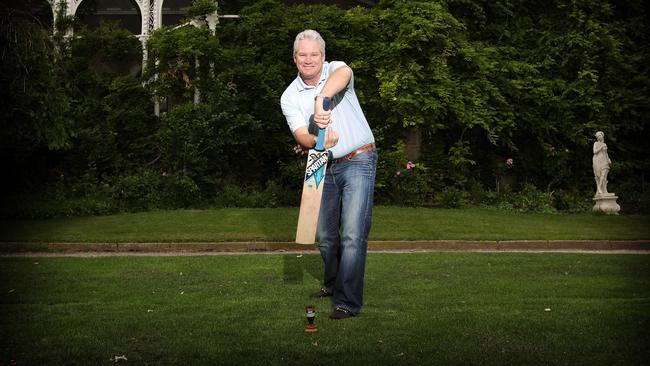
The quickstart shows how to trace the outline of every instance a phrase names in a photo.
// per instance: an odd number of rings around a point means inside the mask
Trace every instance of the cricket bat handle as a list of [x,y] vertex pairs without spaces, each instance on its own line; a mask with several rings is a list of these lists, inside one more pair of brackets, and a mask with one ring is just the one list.
[[[321,128],[319,128],[316,145],[314,149],[317,151],[323,151],[325,150],[324,143],[325,133],[325,129]],[[331,99],[328,97],[323,97],[323,109],[326,111],[330,109],[331,105]]]

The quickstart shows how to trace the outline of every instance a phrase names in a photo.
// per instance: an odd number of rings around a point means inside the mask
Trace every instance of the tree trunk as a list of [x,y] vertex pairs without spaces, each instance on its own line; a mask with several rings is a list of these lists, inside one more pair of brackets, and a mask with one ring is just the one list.
[[416,127],[411,127],[406,130],[405,139],[406,151],[405,151],[407,159],[411,161],[417,161],[421,154],[421,134],[420,130]]

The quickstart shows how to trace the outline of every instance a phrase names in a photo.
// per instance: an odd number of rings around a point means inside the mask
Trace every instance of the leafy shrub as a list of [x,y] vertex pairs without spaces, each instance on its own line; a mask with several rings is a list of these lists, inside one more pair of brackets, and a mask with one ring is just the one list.
[[511,204],[513,209],[520,212],[532,212],[553,213],[558,212],[553,205],[553,192],[541,192],[533,185],[529,183],[525,183],[521,190],[522,191],[505,194],[508,203]]
[[128,211],[140,211],[155,208],[161,201],[161,195],[159,189],[160,180],[159,175],[149,170],[141,170],[143,171],[133,173],[120,178],[115,185],[114,198],[121,209]]
[[592,194],[585,194],[584,192],[580,192],[563,190],[560,190],[554,193],[554,207],[559,211],[570,213],[585,212],[590,211],[594,203],[591,198]]
[[377,203],[410,206],[422,206],[431,205],[433,198],[433,192],[427,167],[420,163],[414,164],[406,158],[404,143],[398,143],[396,147],[393,151],[382,151],[379,157],[375,185],[377,194],[376,199]]
[[458,208],[463,207],[468,205],[470,196],[468,192],[459,189],[456,187],[452,186],[450,187],[446,187],[440,192],[435,195],[435,202],[442,207],[447,208]]
[[99,194],[70,198],[50,197],[43,195],[23,195],[14,197],[10,200],[4,200],[0,213],[0,217],[7,218],[42,219],[61,217],[86,216],[97,215],[105,215],[117,212],[117,208],[112,203],[105,195]]
[[639,192],[632,190],[628,191],[622,190],[616,193],[619,198],[618,202],[621,207],[621,211],[627,213],[646,213],[644,214],[650,213],[650,191],[643,192]]
[[504,199],[504,194],[489,190],[491,191],[483,191],[480,195],[478,192],[474,192],[472,196],[472,202],[477,205],[483,207],[497,207]]
[[103,215],[118,212],[117,208],[112,201],[112,186],[105,184],[99,184],[88,174],[80,178],[74,178],[60,177],[56,180],[33,189],[10,197],[3,197],[0,216],[10,218],[46,218],[80,216]]
[[165,172],[160,173],[149,169],[144,169],[132,174],[119,178],[115,186],[114,193],[114,198],[117,204],[122,210],[129,211],[137,211],[160,208],[187,208],[201,201],[201,191],[194,181],[188,176],[182,173],[176,174],[172,174]]
[[161,200],[160,204],[161,208],[188,208],[200,202],[201,198],[201,191],[196,183],[188,176],[184,174],[174,174],[170,175],[166,174],[162,174],[160,180],[160,196]]
[[227,184],[218,192],[214,201],[216,206],[221,207],[268,207],[295,206],[299,204],[299,195],[301,191],[286,190],[276,180],[270,180],[264,188],[253,186],[245,187],[231,183]]
[[265,199],[264,195],[258,190],[244,187],[234,184],[227,184],[217,195],[215,199],[215,204],[219,207],[264,207]]
[[539,191],[533,184],[524,184],[521,190],[517,191],[504,191],[500,192],[488,191],[482,191],[476,186],[469,196],[471,199],[471,203],[483,207],[494,207],[506,211],[527,212],[554,213],[560,210],[572,212],[583,212],[586,208],[584,197],[571,192],[560,192],[559,194],[552,192],[545,192]]
[[475,179],[469,179],[467,183],[467,200],[469,205],[479,205],[483,204],[490,199],[490,194],[495,193],[485,189],[483,185],[479,181]]
[[295,206],[299,204],[300,200],[300,196],[302,191],[302,187],[299,189],[288,189],[282,186],[278,181],[274,180],[270,180],[266,185],[264,192],[266,197],[267,207],[280,207]]

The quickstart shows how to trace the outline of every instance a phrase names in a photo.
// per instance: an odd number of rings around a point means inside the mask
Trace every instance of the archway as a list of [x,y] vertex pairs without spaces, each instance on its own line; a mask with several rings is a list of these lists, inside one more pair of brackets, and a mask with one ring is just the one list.
[[162,26],[174,25],[179,24],[182,20],[185,15],[186,8],[190,6],[193,0],[163,0],[162,7]]
[[92,28],[97,27],[101,22],[110,21],[118,21],[122,27],[128,30],[135,35],[140,35],[142,32],[142,15],[138,6],[133,0],[83,0],[77,9],[75,14],[81,23]]

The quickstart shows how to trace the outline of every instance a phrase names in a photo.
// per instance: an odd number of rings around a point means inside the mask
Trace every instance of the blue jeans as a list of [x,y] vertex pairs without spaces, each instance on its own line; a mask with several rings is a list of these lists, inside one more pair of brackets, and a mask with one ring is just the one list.
[[375,176],[378,155],[376,151],[367,151],[348,160],[328,166],[320,211],[316,237],[324,265],[324,288],[333,294],[332,308],[341,307],[357,315],[361,310],[363,298],[364,277],[368,238],[371,226]]

